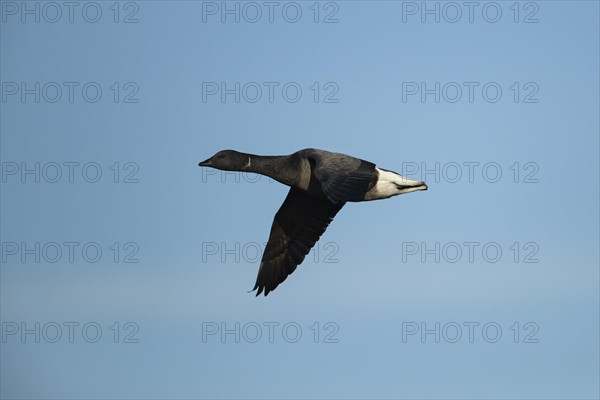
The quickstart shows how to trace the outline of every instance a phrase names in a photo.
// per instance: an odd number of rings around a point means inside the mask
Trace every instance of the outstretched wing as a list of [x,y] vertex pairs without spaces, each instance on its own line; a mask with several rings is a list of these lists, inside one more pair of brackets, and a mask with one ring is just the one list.
[[257,296],[264,292],[266,296],[290,275],[302,261],[324,232],[339,210],[343,207],[344,203],[335,204],[327,200],[311,196],[306,192],[295,188],[291,188],[285,200],[275,216],[268,241],[261,262],[254,290],[258,289]]
[[307,158],[313,163],[313,173],[319,182],[323,192],[333,203],[337,203],[351,201],[360,201],[364,200],[364,195],[371,189],[376,175],[375,168],[375,164],[353,157],[343,154],[326,152],[315,149],[307,154]]

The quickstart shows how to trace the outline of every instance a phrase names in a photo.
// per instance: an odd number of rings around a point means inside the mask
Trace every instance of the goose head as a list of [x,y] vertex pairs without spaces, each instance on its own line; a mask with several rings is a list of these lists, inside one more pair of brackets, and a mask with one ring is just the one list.
[[204,161],[199,163],[199,166],[206,167],[211,167],[222,170],[231,171],[243,171],[250,166],[250,155],[231,150],[223,150],[218,152],[210,158]]

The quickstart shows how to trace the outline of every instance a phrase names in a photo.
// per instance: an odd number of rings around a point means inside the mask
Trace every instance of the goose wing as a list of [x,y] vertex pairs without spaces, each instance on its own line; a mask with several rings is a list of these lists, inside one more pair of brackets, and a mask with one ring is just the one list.
[[326,229],[337,213],[343,206],[344,202],[334,203],[326,199],[311,196],[303,190],[291,188],[285,200],[275,216],[268,241],[261,262],[254,290],[257,290],[256,297],[264,291],[265,297],[288,277],[304,259]]
[[314,150],[307,153],[306,157],[311,164],[314,177],[319,181],[323,192],[332,203],[343,203],[349,201],[363,201],[365,195],[373,186],[376,176],[375,164],[367,161],[343,154],[327,152],[320,150]]

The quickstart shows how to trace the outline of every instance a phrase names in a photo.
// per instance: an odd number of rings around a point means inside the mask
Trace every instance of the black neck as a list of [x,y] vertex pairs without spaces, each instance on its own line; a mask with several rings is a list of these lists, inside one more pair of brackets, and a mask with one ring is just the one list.
[[249,165],[244,168],[244,171],[252,172],[264,175],[272,178],[286,185],[292,186],[298,183],[298,171],[291,163],[290,156],[263,156],[248,154],[249,160]]

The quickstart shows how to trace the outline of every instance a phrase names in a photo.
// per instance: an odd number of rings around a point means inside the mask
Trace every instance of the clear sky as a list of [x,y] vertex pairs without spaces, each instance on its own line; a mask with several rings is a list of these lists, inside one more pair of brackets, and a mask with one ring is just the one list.
[[[253,3],[181,1],[39,3],[0,1],[1,149],[1,397],[8,398],[599,398],[599,7],[597,1],[478,2],[470,3],[366,1]],[[266,299],[247,292],[253,285],[273,217],[287,193],[287,187],[254,175],[222,174],[196,166],[221,148],[268,155],[288,154],[308,146],[351,154],[428,183],[429,190],[376,202],[346,205],[298,270]]]

